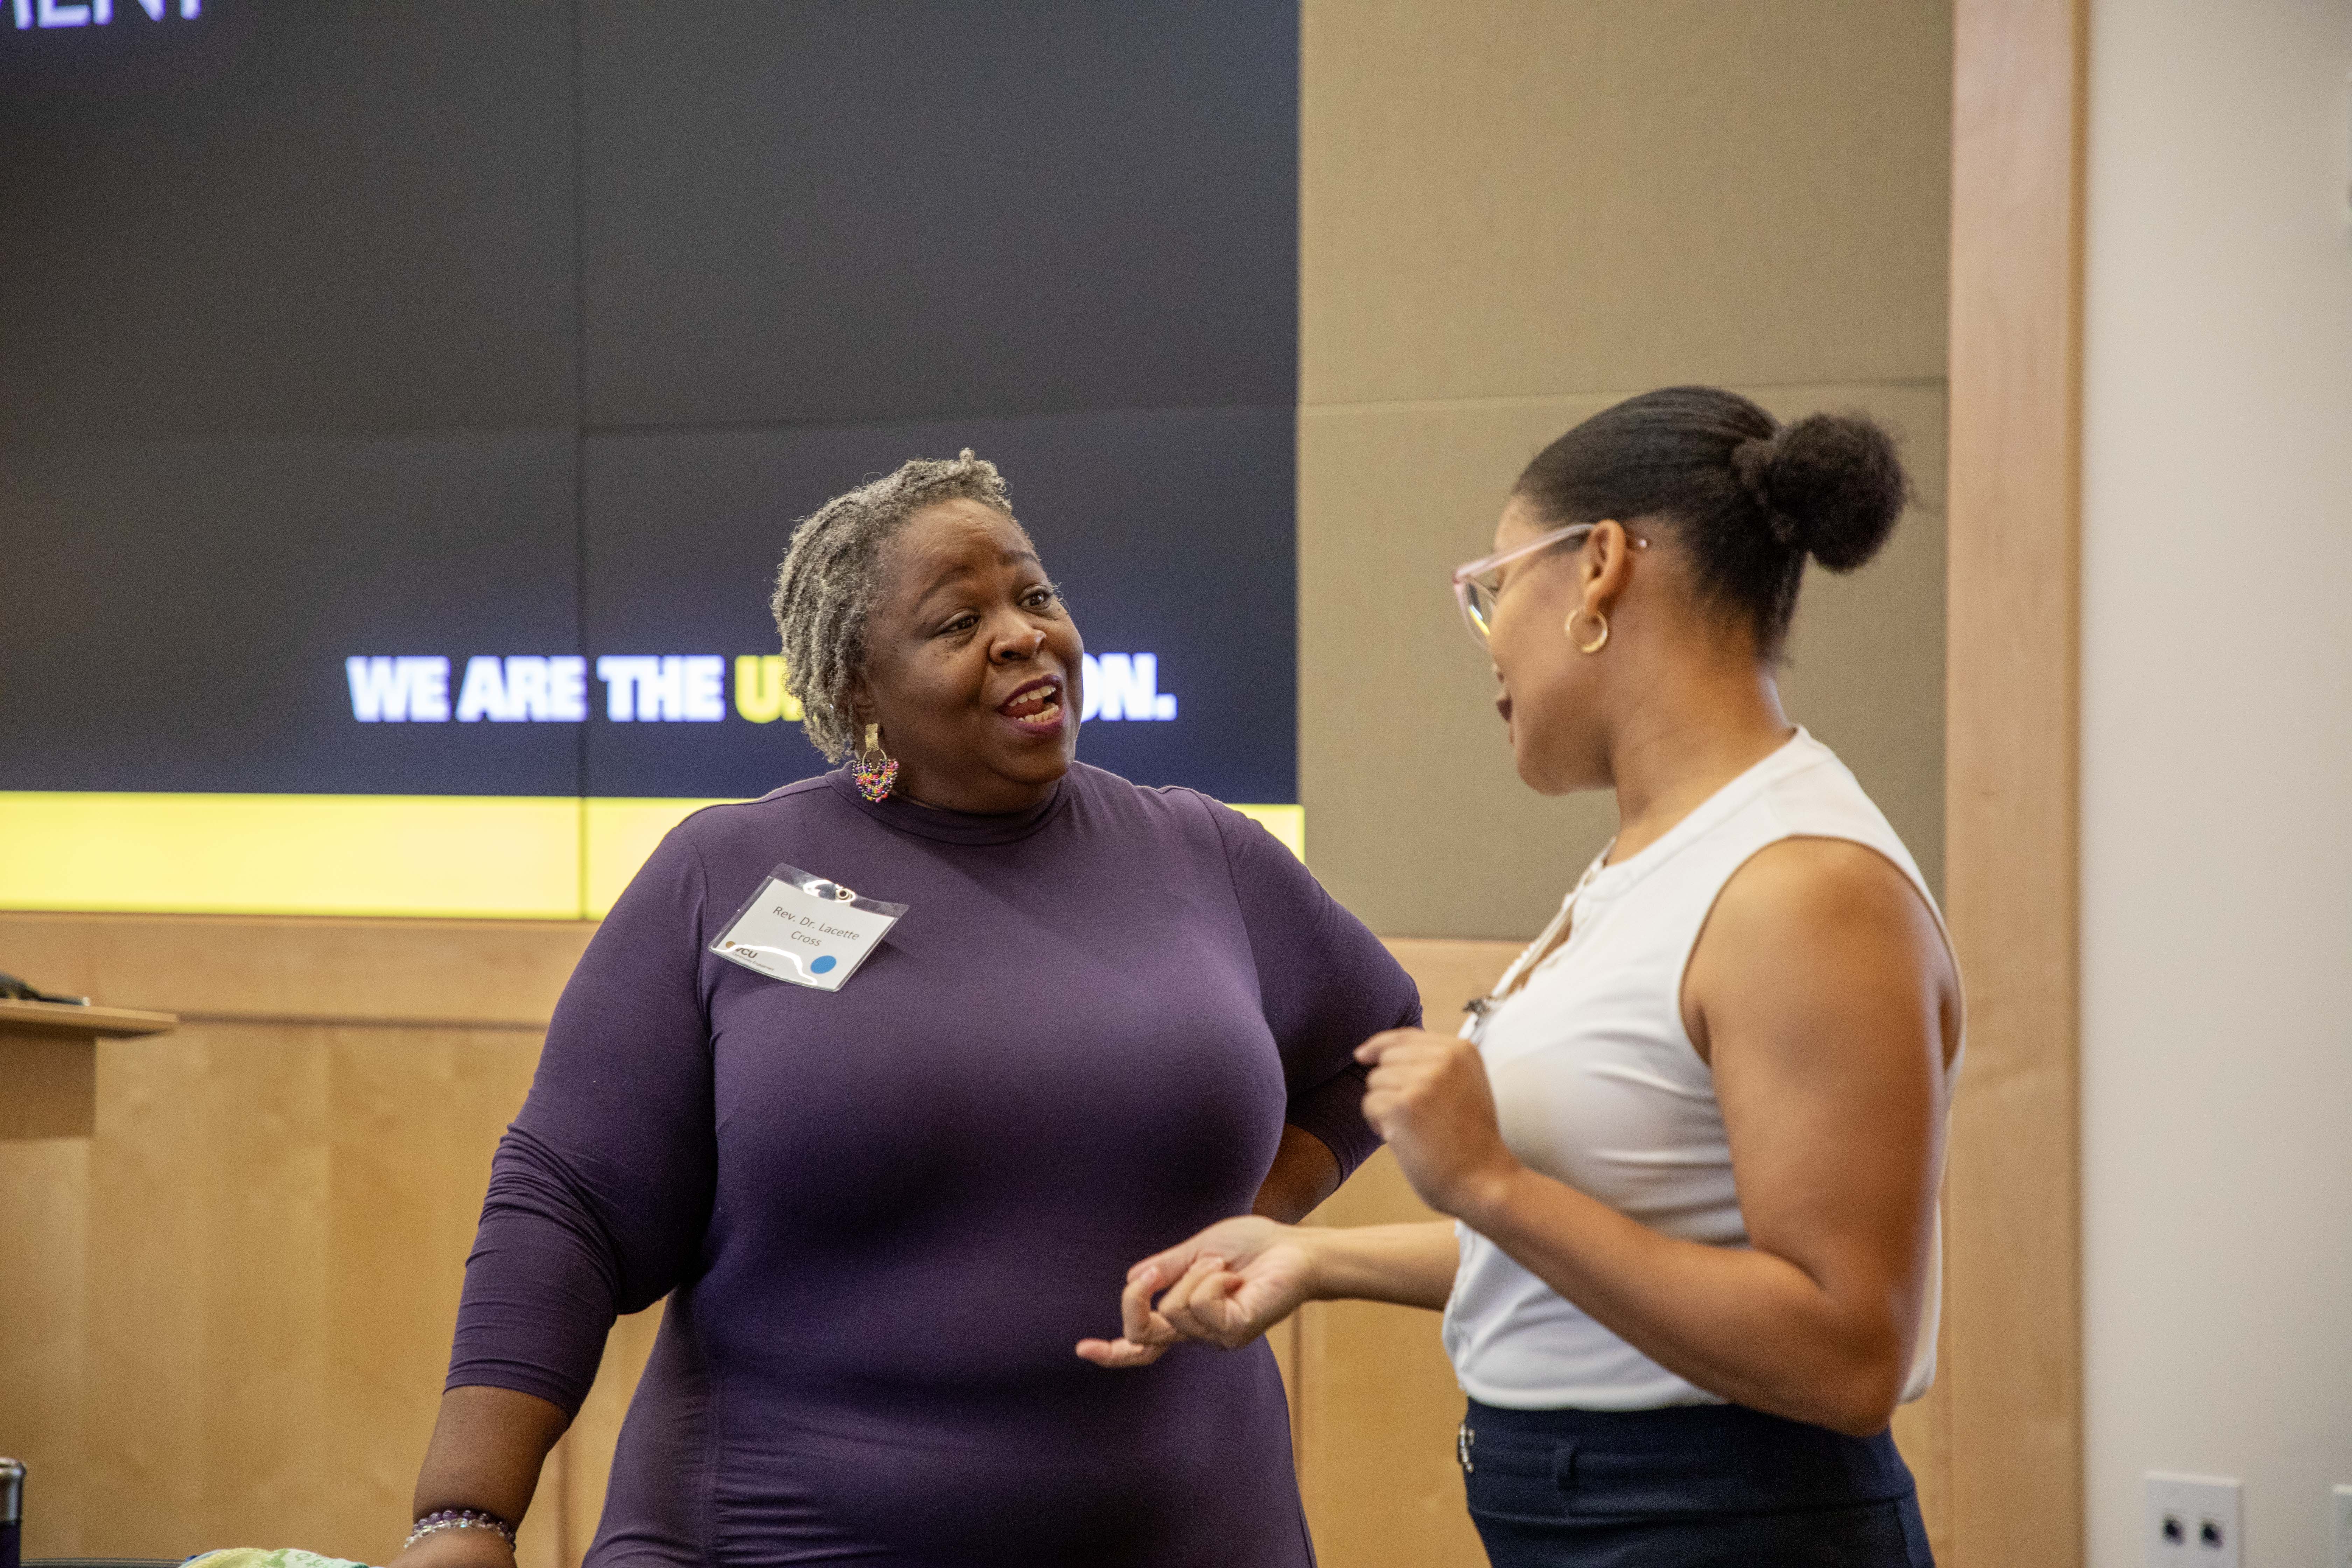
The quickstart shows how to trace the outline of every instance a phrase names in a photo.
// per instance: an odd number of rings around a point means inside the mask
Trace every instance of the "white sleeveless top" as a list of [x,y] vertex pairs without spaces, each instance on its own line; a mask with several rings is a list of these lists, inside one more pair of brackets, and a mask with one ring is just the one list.
[[[1462,1034],[1477,1042],[1494,1089],[1505,1142],[1522,1162],[1671,1237],[1727,1247],[1748,1245],[1724,1125],[1709,1070],[1684,1029],[1681,997],[1685,968],[1723,886],[1758,850],[1790,837],[1850,839],[1885,855],[1936,908],[1913,858],[1844,764],[1801,729],[1789,742],[1710,797],[1658,840],[1617,866],[1593,863],[1550,926],[1496,984],[1497,997],[1569,918],[1569,940],[1538,964],[1523,987],[1466,1023]],[[1723,1402],[1654,1362],[1559,1295],[1482,1236],[1460,1226],[1460,1266],[1444,1319],[1444,1341],[1465,1391],[1499,1408],[1625,1410]],[[1942,1251],[1937,1236],[1927,1300],[1904,1399],[1920,1397],[1933,1378]],[[1941,1112],[1948,1112],[1959,1052],[1944,1073]]]

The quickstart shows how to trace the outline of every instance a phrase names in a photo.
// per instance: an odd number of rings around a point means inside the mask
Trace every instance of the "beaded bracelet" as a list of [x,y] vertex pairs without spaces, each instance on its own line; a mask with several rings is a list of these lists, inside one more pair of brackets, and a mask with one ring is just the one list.
[[499,1517],[485,1510],[467,1509],[451,1509],[430,1513],[418,1520],[404,1544],[404,1551],[427,1536],[442,1530],[488,1529],[499,1535],[511,1550],[516,1544],[516,1529]]

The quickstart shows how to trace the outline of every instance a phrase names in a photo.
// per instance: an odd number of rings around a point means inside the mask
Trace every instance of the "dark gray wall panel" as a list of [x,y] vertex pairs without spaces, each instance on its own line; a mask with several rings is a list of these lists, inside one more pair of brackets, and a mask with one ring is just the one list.
[[690,5],[587,5],[583,40],[587,417],[601,426],[882,419],[1118,407],[1287,405],[1296,401],[1298,16],[1296,4],[991,4],[935,0],[829,5],[737,2]]
[[0,300],[0,442],[214,434],[544,428],[573,419],[574,254],[572,7],[551,0],[208,1],[198,18],[151,21],[137,0],[117,0],[108,26],[0,31],[0,248],[7,279]]

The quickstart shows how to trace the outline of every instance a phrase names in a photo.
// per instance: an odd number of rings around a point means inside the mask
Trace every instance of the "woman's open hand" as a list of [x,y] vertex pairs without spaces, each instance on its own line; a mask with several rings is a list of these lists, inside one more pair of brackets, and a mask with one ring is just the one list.
[[1390,1146],[1414,1190],[1434,1209],[1475,1225],[1475,1211],[1505,1184],[1520,1165],[1503,1142],[1490,1085],[1477,1047],[1466,1040],[1418,1029],[1397,1029],[1374,1036],[1356,1050],[1356,1058],[1370,1068],[1361,1112]]
[[1085,1339],[1076,1346],[1078,1356],[1108,1368],[1140,1367],[1155,1362],[1171,1345],[1190,1339],[1233,1350],[1257,1337],[1313,1297],[1314,1271],[1307,1239],[1298,1228],[1253,1215],[1218,1222],[1175,1247],[1133,1266],[1121,1296],[1122,1335],[1118,1340]]

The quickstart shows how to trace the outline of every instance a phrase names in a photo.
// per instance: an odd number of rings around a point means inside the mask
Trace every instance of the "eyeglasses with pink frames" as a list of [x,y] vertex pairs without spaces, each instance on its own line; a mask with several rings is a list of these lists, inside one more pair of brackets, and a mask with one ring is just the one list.
[[[1557,545],[1581,544],[1600,524],[1577,523],[1552,530],[1519,546],[1461,565],[1452,574],[1453,589],[1465,621],[1474,637],[1482,647],[1488,644],[1493,611],[1502,587],[1499,573],[1511,563]],[[1634,547],[1647,549],[1648,539],[1628,534]]]

